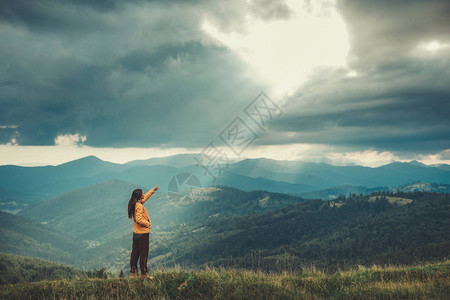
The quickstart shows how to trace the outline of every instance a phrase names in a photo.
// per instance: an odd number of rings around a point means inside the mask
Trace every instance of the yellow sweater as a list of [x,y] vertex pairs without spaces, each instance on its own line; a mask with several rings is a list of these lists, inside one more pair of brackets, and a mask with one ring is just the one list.
[[136,203],[135,208],[135,212],[133,220],[134,220],[133,228],[133,232],[138,234],[149,233],[151,226],[151,224],[147,210],[145,209],[143,205],[154,192],[156,192],[152,189],[145,194],[143,199]]

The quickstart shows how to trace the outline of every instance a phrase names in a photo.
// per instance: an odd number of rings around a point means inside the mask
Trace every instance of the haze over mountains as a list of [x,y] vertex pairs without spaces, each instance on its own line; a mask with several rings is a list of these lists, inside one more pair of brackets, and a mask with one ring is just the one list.
[[[264,158],[254,159],[246,159],[226,165],[222,165],[222,174],[215,180],[204,172],[203,168],[197,165],[193,155],[187,154],[160,158],[155,158],[142,161],[135,161],[124,164],[119,164],[103,161],[94,156],[90,156],[56,166],[46,166],[38,167],[0,166],[0,190],[3,190],[2,195],[18,193],[47,199],[75,189],[115,179],[121,180],[139,185],[145,188],[151,188],[153,184],[159,184],[162,191],[167,193],[168,183],[177,174],[186,172],[196,175],[200,180],[202,186],[223,185],[234,187],[247,191],[254,190],[264,190],[275,192],[298,194],[316,192],[322,190],[335,188],[345,186],[349,192],[371,190],[375,188],[391,188],[416,182],[422,182],[440,184],[450,184],[450,165],[429,166],[414,161],[407,163],[396,162],[386,165],[374,168],[360,166],[334,166],[322,163],[316,163],[293,161],[278,161]],[[335,194],[330,192],[330,198]]]

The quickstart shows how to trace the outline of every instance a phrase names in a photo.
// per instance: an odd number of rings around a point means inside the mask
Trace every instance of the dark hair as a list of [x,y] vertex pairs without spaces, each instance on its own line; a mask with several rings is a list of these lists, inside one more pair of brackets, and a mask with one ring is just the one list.
[[128,203],[128,217],[130,220],[133,216],[134,218],[135,209],[135,205],[137,202],[137,201],[141,199],[143,193],[141,189],[135,189],[132,193],[131,197]]

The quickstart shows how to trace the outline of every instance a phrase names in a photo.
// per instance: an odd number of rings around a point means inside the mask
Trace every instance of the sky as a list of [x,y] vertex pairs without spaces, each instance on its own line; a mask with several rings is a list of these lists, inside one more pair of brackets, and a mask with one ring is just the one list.
[[332,1],[233,0],[229,1],[138,1],[0,0],[0,164],[35,165],[57,164],[90,155],[118,163],[139,159],[185,153],[204,153],[213,146],[229,156],[323,162],[339,165],[379,166],[394,161],[418,160],[427,164],[450,163],[450,1]]

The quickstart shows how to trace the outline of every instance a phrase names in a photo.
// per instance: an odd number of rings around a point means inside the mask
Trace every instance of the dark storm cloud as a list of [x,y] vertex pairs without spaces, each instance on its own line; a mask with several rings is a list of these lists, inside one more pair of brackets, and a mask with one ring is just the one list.
[[[292,18],[294,14],[284,1],[101,1],[0,1],[0,144],[15,140],[23,145],[51,145],[59,134],[77,134],[87,137],[86,145],[123,147],[143,146],[205,147],[264,88],[253,81],[245,66],[231,50],[219,45],[202,31],[203,20],[207,20],[223,33],[246,31],[243,24],[248,16],[269,22]],[[345,146],[357,150],[372,149],[422,153],[430,153],[450,148],[450,82],[450,56],[448,47],[432,53],[417,48],[418,44],[434,40],[450,44],[450,1],[338,1],[338,7],[349,31],[350,47],[349,66],[358,73],[358,77],[346,77],[348,70],[323,68],[311,76],[308,82],[286,100],[281,117],[269,123],[267,134],[254,142],[262,144],[312,143]]]
[[122,2],[34,1],[29,3],[10,1],[2,3],[0,36],[4,42],[0,52],[2,63],[0,71],[0,106],[8,108],[0,111],[0,126],[17,125],[16,134],[9,129],[0,129],[0,143],[9,143],[14,136],[21,145],[52,145],[56,136],[64,134],[79,134],[87,137],[86,144],[94,146],[161,146],[202,147],[218,134],[242,107],[242,102],[252,98],[261,88],[242,76],[242,65],[230,51],[206,40],[201,30],[202,10],[185,2],[175,5],[165,2]]
[[338,5],[347,25],[350,34],[351,52],[350,62],[356,67],[368,69],[379,62],[394,61],[402,57],[421,42],[428,42],[433,39],[450,42],[450,1],[440,0],[423,1],[419,0],[400,0],[396,1],[384,0],[377,1],[367,0],[340,0]]
[[257,0],[250,3],[250,9],[253,14],[265,20],[272,20],[285,19],[289,18],[292,14],[291,10],[284,0]]
[[245,32],[246,28],[244,25],[248,20],[249,17],[265,21],[270,21],[288,19],[293,15],[291,8],[287,5],[286,0],[254,0],[248,1],[244,0],[231,0],[227,1],[203,1],[201,4],[204,15],[207,20],[212,23],[223,32],[229,33],[232,32]]
[[18,0],[14,1],[0,1],[0,18],[4,21],[19,26],[23,26],[32,31],[42,32],[43,31],[56,31],[68,33],[77,31],[80,32],[106,26],[101,19],[101,14],[105,12],[114,11],[119,8],[121,2],[117,1],[57,1],[47,0],[35,1]]

